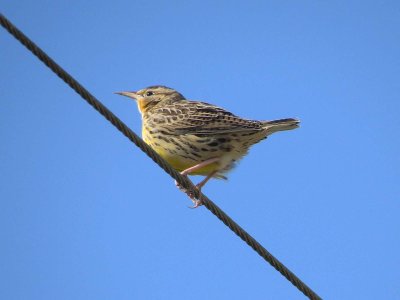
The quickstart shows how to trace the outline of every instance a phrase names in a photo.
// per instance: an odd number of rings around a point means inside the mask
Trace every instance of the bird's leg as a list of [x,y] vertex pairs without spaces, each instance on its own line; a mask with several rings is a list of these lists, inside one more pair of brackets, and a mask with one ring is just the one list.
[[212,172],[206,176],[206,178],[204,179],[196,185],[196,186],[199,191],[200,192],[203,186],[219,171],[214,171]]
[[[219,161],[219,158],[212,158],[186,169],[180,173],[181,175],[186,176],[202,168],[211,164]],[[193,201],[194,205],[192,208],[196,208],[201,205],[201,200],[195,198],[193,194],[187,191],[175,181],[176,186],[181,190],[188,194],[189,198]],[[208,174],[206,178],[196,185],[196,187],[199,191],[200,192],[202,187],[207,183],[209,179],[213,177],[217,172],[218,171],[214,171],[209,174]]]
[[183,175],[189,175],[194,172],[206,166],[219,161],[219,158],[212,158],[207,160],[206,160],[189,168],[186,169],[179,174]]
[[[198,188],[199,193],[201,193],[201,190],[204,185],[218,172],[216,171],[214,171],[212,172],[206,176],[206,178],[201,181],[201,182],[196,185],[197,190]],[[194,206],[189,208],[197,208],[197,207],[202,205],[201,199],[193,199],[191,198],[194,204]]]

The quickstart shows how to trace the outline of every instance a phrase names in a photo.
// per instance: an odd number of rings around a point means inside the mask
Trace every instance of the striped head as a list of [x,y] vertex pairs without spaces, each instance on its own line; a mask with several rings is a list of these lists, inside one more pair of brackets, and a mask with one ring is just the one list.
[[116,92],[116,94],[122,95],[133,99],[137,101],[138,108],[142,116],[152,108],[157,105],[161,103],[167,104],[171,103],[185,99],[183,95],[171,88],[164,86],[151,86],[146,88],[145,88],[135,92],[134,91],[130,92]]

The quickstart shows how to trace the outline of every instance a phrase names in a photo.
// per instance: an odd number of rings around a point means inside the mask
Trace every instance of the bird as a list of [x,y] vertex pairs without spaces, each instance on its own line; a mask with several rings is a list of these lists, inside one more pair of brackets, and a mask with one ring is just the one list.
[[[179,92],[171,88],[160,85],[155,85],[135,91],[116,92],[116,94],[128,97],[136,101],[142,120],[142,137],[145,142],[183,176],[194,175],[201,175],[206,177],[195,186],[200,191],[211,178],[227,179],[226,174],[235,167],[239,160],[243,158],[248,152],[250,147],[276,132],[290,130],[299,127],[300,121],[295,118],[261,121],[242,118],[218,106],[204,102],[188,100]],[[200,200],[191,195],[190,197],[194,204],[193,209],[203,204]]]

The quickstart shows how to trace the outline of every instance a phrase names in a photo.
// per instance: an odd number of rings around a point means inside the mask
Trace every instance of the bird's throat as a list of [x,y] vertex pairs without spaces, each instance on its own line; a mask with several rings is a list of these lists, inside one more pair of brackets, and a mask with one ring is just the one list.
[[155,101],[148,101],[141,99],[140,99],[136,101],[138,106],[139,111],[142,115],[148,111],[150,109],[158,103]]
[[146,107],[148,103],[145,102],[147,101],[141,100],[137,100],[137,102],[138,108],[140,113],[142,114],[146,111]]

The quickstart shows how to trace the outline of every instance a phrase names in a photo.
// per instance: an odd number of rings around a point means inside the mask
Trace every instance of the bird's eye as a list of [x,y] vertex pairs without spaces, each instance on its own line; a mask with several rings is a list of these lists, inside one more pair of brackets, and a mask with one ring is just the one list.
[[148,96],[152,96],[154,93],[152,91],[148,91],[148,93],[147,91],[145,95]]

